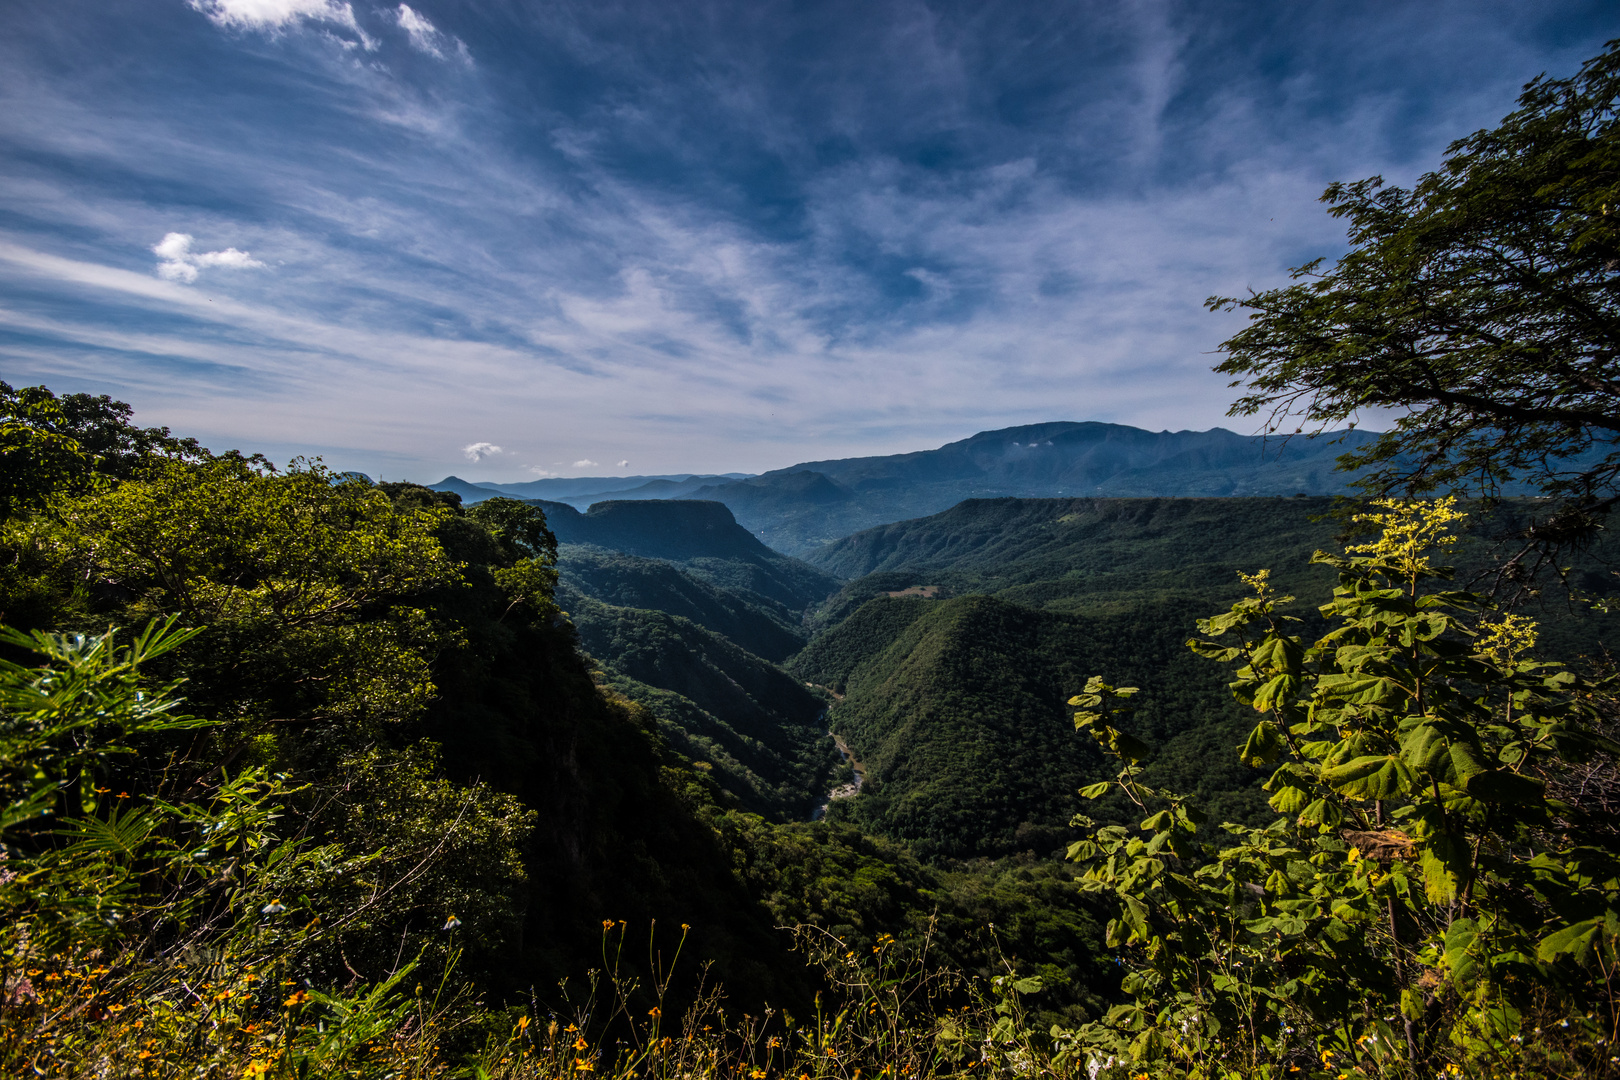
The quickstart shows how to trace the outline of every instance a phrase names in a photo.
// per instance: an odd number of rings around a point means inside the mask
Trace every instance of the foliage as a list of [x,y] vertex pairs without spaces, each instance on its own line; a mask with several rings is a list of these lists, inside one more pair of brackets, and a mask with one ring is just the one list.
[[[1329,541],[1334,527],[1320,520],[1334,503],[1328,498],[1270,499],[1070,498],[1066,499],[971,499],[938,514],[856,534],[825,548],[814,557],[819,566],[853,579],[846,593],[861,593],[867,576],[884,591],[899,591],[910,585],[938,584],[949,597],[969,592],[995,593],[1057,582],[1072,592],[1140,590],[1146,586],[1193,592],[1226,588],[1232,571],[1257,557],[1283,561]],[[1043,602],[1021,595],[1007,597],[1038,606]]]
[[536,507],[511,498],[495,497],[475,505],[465,513],[468,518],[484,526],[492,540],[500,547],[508,565],[495,566],[490,570],[495,584],[510,599],[505,614],[520,604],[528,606],[535,617],[547,620],[559,615],[560,611],[554,600],[558,579],[556,538],[547,526],[544,513]]
[[1339,572],[1340,584],[1321,611],[1333,626],[1314,643],[1301,637],[1264,571],[1246,578],[1255,594],[1201,625],[1194,652],[1238,667],[1232,694],[1262,715],[1238,754],[1251,766],[1271,765],[1271,806],[1284,816],[1264,828],[1226,824],[1232,846],[1204,851],[1194,841],[1199,814],[1184,796],[1144,784],[1139,765],[1147,749],[1118,726],[1136,690],[1090,680],[1075,720],[1124,764],[1117,778],[1082,790],[1089,799],[1119,789],[1146,815],[1137,827],[1106,826],[1070,848],[1086,867],[1083,887],[1114,904],[1107,940],[1128,959],[1127,1003],[1065,1037],[1071,1053],[1152,1075],[1279,1076],[1294,1071],[1373,1076],[1464,1070],[1471,1075],[1590,1076],[1606,1073],[1620,1025],[1616,973],[1620,870],[1609,832],[1574,791],[1549,798],[1548,783],[1596,753],[1619,749],[1595,731],[1600,690],[1556,663],[1532,659],[1533,625],[1520,616],[1499,616],[1482,596],[1444,586],[1453,571],[1432,561],[1454,539],[1444,531],[1460,515],[1445,501],[1377,504],[1381,537],[1342,556],[1316,555]]
[[194,636],[170,620],[117,647],[112,637],[5,633],[9,644],[44,654],[45,668],[0,663],[0,764],[4,764],[0,851],[0,1070],[51,1075],[193,1076],[420,1075],[433,1074],[431,1044],[422,1037],[443,1018],[399,992],[415,965],[406,962],[377,985],[327,993],[306,980],[308,954],[335,935],[344,919],[324,922],[308,898],[335,878],[376,870],[377,855],[346,858],[337,846],[314,844],[283,831],[287,804],[298,791],[286,778],[255,767],[204,781],[173,762],[148,792],[122,790],[118,766],[142,741],[205,725],[179,712],[173,686],[142,687],[142,669]]
[[[411,948],[421,976],[437,976],[458,964],[471,975],[500,969],[508,964],[507,953],[521,941],[529,903],[529,870],[525,856],[538,816],[514,797],[479,783],[460,785],[440,776],[437,746],[424,740],[398,750],[371,749],[354,756],[310,788],[308,833],[366,865],[363,873],[342,876],[311,896],[311,906],[326,910],[337,934],[311,947],[311,968],[383,980],[395,970],[407,932],[414,929]],[[454,935],[441,932],[452,919],[458,926]]]
[[43,386],[14,388],[0,380],[0,520],[20,510],[39,508],[54,494],[82,488],[96,476],[124,478],[144,459],[161,453],[179,457],[197,457],[203,453],[194,439],[173,439],[166,428],[138,429],[128,422],[132,412],[129,406],[103,395],[72,394],[59,397]]
[[883,934],[872,946],[858,948],[819,927],[795,929],[796,947],[827,988],[803,1015],[771,1008],[739,1017],[726,1011],[719,987],[705,987],[683,1011],[669,1010],[672,978],[687,939],[687,925],[667,958],[654,933],[648,935],[646,977],[626,968],[627,923],[603,920],[601,964],[579,992],[562,983],[556,1004],[542,1017],[538,1008],[518,1014],[504,1038],[492,1039],[474,1073],[489,1080],[526,1080],[584,1074],[619,1080],[691,1080],[743,1076],[753,1080],[858,1080],[862,1076],[1028,1076],[1047,1072],[1049,1056],[1025,1023],[1025,997],[1041,993],[1041,979],[1004,971],[991,980],[972,981],[933,962],[934,931],[909,944]]
[[425,651],[444,637],[417,599],[458,579],[458,571],[433,535],[442,511],[400,511],[362,480],[338,477],[317,463],[279,474],[241,458],[225,457],[193,462],[158,457],[127,481],[54,503],[48,512],[10,521],[4,541],[61,599],[53,623],[101,613],[132,621],[171,611],[193,626],[210,625],[209,648],[188,650],[176,659],[193,682],[192,697],[218,718],[244,724],[255,734],[271,725],[314,727],[302,737],[354,746],[381,726],[418,716],[434,690]]
[[[370,873],[334,879],[309,895],[328,910],[355,914],[307,957],[326,977],[387,978],[399,957],[423,952],[424,971],[449,963],[436,934],[450,911],[465,923],[461,969],[494,993],[507,993],[588,963],[597,906],[607,897],[636,917],[690,917],[708,908],[731,922],[704,934],[713,957],[774,956],[769,929],[747,908],[711,838],[682,802],[647,713],[599,692],[554,604],[542,523],[527,505],[492,526],[413,484],[378,487],[301,462],[282,474],[240,456],[191,460],[155,455],[120,478],[61,493],[0,523],[7,558],[0,579],[0,610],[26,612],[29,626],[78,631],[178,612],[184,624],[208,623],[208,633],[153,660],[152,676],[184,680],[193,707],[218,722],[200,731],[171,733],[131,754],[120,789],[150,795],[165,784],[165,762],[193,778],[246,767],[299,774],[310,786],[288,804],[301,833],[354,858],[388,850]],[[736,985],[760,994],[771,979],[762,968]]]
[[879,594],[851,609],[836,624],[836,632],[820,634],[793,658],[787,669],[792,673],[841,695],[846,690],[849,677],[862,662],[879,655],[903,632],[930,609],[935,601],[918,597],[895,597]]
[[1591,529],[1590,515],[1607,509],[1617,497],[1620,386],[1615,383],[1616,262],[1620,245],[1615,223],[1620,203],[1620,41],[1568,79],[1536,78],[1500,126],[1452,143],[1442,166],[1407,189],[1384,186],[1380,177],[1329,187],[1323,197],[1334,216],[1349,219],[1352,250],[1324,273],[1318,260],[1294,270],[1295,284],[1242,298],[1212,297],[1210,307],[1251,311],[1251,323],[1222,346],[1228,357],[1216,368],[1248,386],[1233,415],[1269,414],[1266,431],[1331,427],[1374,407],[1395,410],[1392,430],[1343,458],[1346,468],[1372,467],[1358,482],[1372,493],[1443,490],[1472,484],[1490,494],[1520,479],[1568,501],[1565,511],[1541,526],[1540,540],[1559,540]]

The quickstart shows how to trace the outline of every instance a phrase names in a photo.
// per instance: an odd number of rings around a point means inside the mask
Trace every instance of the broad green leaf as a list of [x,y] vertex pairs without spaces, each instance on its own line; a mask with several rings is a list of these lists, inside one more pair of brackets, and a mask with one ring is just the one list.
[[1309,792],[1301,788],[1289,786],[1281,788],[1269,798],[1269,805],[1278,812],[1284,814],[1296,814],[1308,804],[1310,800]]
[[1444,941],[1444,956],[1454,982],[1463,990],[1471,989],[1478,975],[1478,966],[1472,952],[1478,937],[1478,925],[1474,919],[1461,918],[1453,921],[1446,933]]
[[1336,804],[1324,799],[1316,799],[1307,805],[1300,813],[1298,819],[1300,824],[1310,826],[1326,825],[1331,826],[1338,825],[1343,819],[1343,812]]
[[1564,954],[1571,954],[1582,966],[1588,962],[1594,945],[1603,929],[1604,918],[1598,917],[1585,920],[1563,928],[1542,939],[1537,949],[1537,958],[1549,962]]
[[1370,755],[1356,758],[1349,762],[1323,771],[1321,775],[1322,780],[1337,791],[1352,798],[1373,800],[1394,798],[1410,790],[1414,779],[1411,771],[1400,758],[1392,755]]
[[1297,675],[1303,664],[1304,650],[1297,640],[1271,635],[1254,650],[1252,666],[1260,670]]
[[1221,663],[1229,663],[1241,656],[1241,650],[1235,647],[1228,647],[1194,638],[1187,641],[1186,646],[1196,654]]
[[1470,784],[1476,776],[1492,771],[1494,765],[1476,747],[1467,741],[1457,740],[1450,743],[1449,752],[1452,774],[1449,782],[1455,786],[1471,793]]
[[1140,740],[1126,733],[1111,729],[1109,740],[1110,748],[1118,755],[1134,763],[1143,760],[1148,754],[1148,747]]
[[1255,727],[1239,752],[1240,761],[1252,767],[1257,767],[1269,763],[1277,757],[1283,746],[1283,738],[1277,726],[1272,721],[1263,721]]
[[1170,811],[1166,810],[1157,813],[1142,821],[1139,826],[1144,832],[1156,832],[1168,828],[1174,820]]
[[1144,904],[1133,895],[1127,893],[1123,897],[1125,904],[1124,919],[1139,940],[1146,940],[1148,934],[1147,917],[1148,913]]
[[1401,755],[1412,769],[1425,773],[1432,773],[1447,761],[1448,740],[1434,724],[1423,723],[1408,732],[1401,738]]
[[1467,871],[1469,859],[1468,847],[1453,836],[1443,835],[1435,838],[1421,850],[1419,861],[1426,896],[1434,904],[1449,904],[1456,898],[1461,877]]
[[1254,691],[1252,704],[1256,711],[1264,713],[1276,711],[1290,703],[1298,695],[1302,680],[1294,674],[1280,674],[1269,680]]

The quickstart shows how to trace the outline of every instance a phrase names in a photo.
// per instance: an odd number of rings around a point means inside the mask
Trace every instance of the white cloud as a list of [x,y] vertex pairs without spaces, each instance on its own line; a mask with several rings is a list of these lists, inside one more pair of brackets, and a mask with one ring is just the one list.
[[573,468],[579,468],[596,467],[597,463],[588,459],[581,459],[573,463]]
[[618,462],[616,467],[621,468],[627,468],[630,464],[629,460],[622,460]]
[[152,250],[161,260],[155,272],[166,280],[187,283],[195,282],[202,268],[219,267],[234,269],[263,268],[266,264],[252,258],[250,254],[231,247],[222,251],[206,252],[190,251],[195,239],[189,234],[170,232]]
[[346,3],[340,4],[332,0],[189,0],[190,6],[202,13],[218,25],[244,29],[278,29],[302,19],[335,22],[358,30],[352,7]]
[[462,452],[469,461],[477,463],[488,457],[502,453],[501,447],[488,442],[475,442],[462,448]]
[[402,2],[395,12],[398,23],[406,32],[413,46],[423,52],[442,59],[445,55],[441,45],[446,38],[429,20]]
[[539,478],[553,478],[561,475],[556,472],[537,465],[531,465],[526,468]]

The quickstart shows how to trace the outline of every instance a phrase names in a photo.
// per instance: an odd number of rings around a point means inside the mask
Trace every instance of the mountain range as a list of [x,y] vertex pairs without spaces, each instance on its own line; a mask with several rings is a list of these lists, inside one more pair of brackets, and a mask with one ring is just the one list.
[[432,487],[455,492],[470,502],[500,494],[530,499],[545,498],[583,508],[599,501],[691,499],[724,503],[740,524],[777,551],[802,557],[828,543],[867,528],[937,513],[969,498],[1328,495],[1343,492],[1352,478],[1336,470],[1337,457],[1376,438],[1374,433],[1352,430],[1315,437],[1275,438],[1244,436],[1217,427],[1207,431],[1152,432],[1129,426],[1096,422],[1053,422],[983,432],[935,449],[893,455],[812,461],[753,476],[742,474],[543,480],[515,485],[476,484],[451,476]]

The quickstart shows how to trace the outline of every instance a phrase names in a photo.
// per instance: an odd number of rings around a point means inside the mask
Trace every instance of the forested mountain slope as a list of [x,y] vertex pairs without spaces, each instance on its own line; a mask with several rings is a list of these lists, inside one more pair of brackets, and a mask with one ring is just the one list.
[[[796,676],[846,695],[828,719],[867,767],[868,786],[858,797],[834,803],[835,814],[917,845],[922,851],[959,856],[1052,848],[1079,786],[1097,779],[1092,748],[1074,734],[1065,703],[1093,675],[1142,689],[1133,731],[1155,747],[1149,773],[1182,790],[1196,791],[1231,821],[1267,814],[1253,787],[1260,775],[1237,766],[1229,750],[1247,734],[1246,719],[1226,688],[1229,672],[1185,648],[1199,618],[1217,615],[1249,590],[1238,574],[1269,568],[1280,591],[1318,599],[1330,593],[1337,572],[1309,561],[1314,550],[1343,550],[1334,533],[1349,523],[1321,520],[1333,507],[1330,499],[974,499],[933,517],[870,529],[825,548],[812,558],[855,579],[811,614],[815,636],[787,666]],[[1616,619],[1570,601],[1559,591],[1520,609],[1538,619],[1542,642],[1552,656],[1597,656],[1616,631]],[[1476,528],[1454,552],[1463,575],[1493,567],[1494,537],[1519,527],[1516,506],[1507,503],[1469,522]],[[1610,589],[1611,546],[1601,538],[1573,563],[1572,576],[1591,592]],[[1307,635],[1323,625],[1313,603],[1291,608]]]
[[1326,520],[1334,505],[1330,498],[1251,499],[1113,498],[1032,499],[967,500],[942,513],[865,530],[832,543],[807,557],[814,565],[849,580],[884,571],[972,573],[1004,585],[1083,578],[1122,572],[1159,572],[1219,563],[1250,568],[1329,544],[1342,524]]
[[971,857],[1027,850],[1045,855],[1063,846],[1079,787],[1102,778],[1105,765],[1090,740],[1077,737],[1066,702],[1094,674],[1142,688],[1136,733],[1157,746],[1155,771],[1211,798],[1232,818],[1249,818],[1265,809],[1253,787],[1262,777],[1227,762],[1210,768],[1204,750],[1240,739],[1245,720],[1226,689],[1227,672],[1184,649],[1193,621],[1204,610],[1194,602],[1145,602],[1131,610],[1094,618],[1039,611],[980,595],[949,600],[875,599],[814,643],[791,669],[808,680],[835,678],[847,696],[832,709],[831,722],[867,767],[867,786],[857,798],[834,802],[835,815],[912,844],[924,854]]
[[602,665],[607,686],[644,705],[658,718],[658,728],[674,749],[693,762],[745,809],[779,820],[804,819],[825,789],[837,758],[823,722],[824,702],[794,678],[725,637],[680,616],[660,610],[613,606],[571,592],[565,585],[558,599],[568,605],[583,648]]
[[[631,489],[615,481],[593,495],[570,487],[566,500],[578,506],[599,499],[628,500],[689,499],[723,502],[742,524],[777,550],[800,556],[838,538],[874,525],[936,513],[968,498],[1086,496],[1234,496],[1328,494],[1344,491],[1350,478],[1334,471],[1337,456],[1376,437],[1356,430],[1316,438],[1274,439],[1243,436],[1218,428],[1207,431],[1151,432],[1129,426],[1092,422],[1054,422],[983,432],[935,449],[885,456],[813,461],[754,476],[655,480]],[[535,488],[533,497],[556,498]]]
[[939,512],[969,498],[1001,497],[1258,496],[1339,493],[1351,478],[1335,471],[1336,456],[1374,437],[1354,431],[1321,438],[1283,440],[1241,436],[1219,428],[1204,432],[1150,432],[1128,426],[1089,422],[1058,422],[983,432],[937,449],[889,456],[810,462],[697,491],[693,497],[718,499],[732,508],[741,522],[779,550],[802,556],[835,538],[875,525]]
[[832,593],[841,584],[836,577],[766,546],[739,524],[724,505],[710,501],[669,500],[640,502],[626,501],[598,502],[585,514],[564,503],[537,501],[560,544],[587,544],[640,557],[674,562],[688,573],[721,588],[752,595],[787,612],[798,613]]
[[[1333,570],[1309,562],[1315,550],[1342,551],[1356,525],[1336,513],[1333,498],[972,500],[930,517],[883,526],[849,536],[808,556],[819,567],[852,580],[809,616],[812,626],[830,625],[874,595],[931,585],[943,596],[982,592],[1031,606],[1060,611],[1093,612],[1151,597],[1199,597],[1219,607],[1243,592],[1238,573],[1269,569],[1281,590],[1315,596],[1333,583]],[[1520,550],[1512,538],[1524,528],[1532,500],[1508,500],[1489,506],[1471,505],[1453,559],[1459,581],[1490,582],[1505,560]],[[1560,647],[1590,652],[1597,626],[1588,607],[1570,603],[1556,584],[1527,603]],[[1620,566],[1620,545],[1602,530],[1568,559],[1573,584],[1590,597],[1608,595],[1619,580],[1609,571]]]
[[[600,690],[551,594],[549,541],[538,515],[515,501],[464,509],[454,496],[296,467],[280,474],[239,457],[170,445],[153,436],[159,448],[93,476],[88,456],[36,477],[36,495],[7,507],[0,530],[7,572],[0,576],[0,617],[23,630],[108,633],[122,644],[156,615],[201,632],[140,672],[152,684],[184,679],[185,709],[203,720],[195,732],[141,740],[112,758],[99,783],[148,804],[207,798],[208,785],[236,777],[257,791],[279,774],[293,790],[260,821],[263,854],[283,843],[319,845],[318,865],[265,903],[318,930],[287,964],[315,987],[384,980],[406,957],[418,956],[423,980],[438,978],[459,948],[458,974],[496,998],[581,971],[597,958],[602,915],[695,928],[692,948],[732,969],[753,995],[796,994],[792,965],[776,971],[765,958],[783,956],[770,914],[747,893],[705,815],[718,811],[719,789],[669,751],[649,710]],[[57,851],[52,815],[41,825],[7,817],[7,858],[23,860]],[[199,841],[194,857],[209,882],[238,882],[253,852],[241,845],[211,862],[212,845]],[[69,812],[132,822],[95,795]],[[128,443],[119,414],[108,406],[92,420]],[[176,929],[160,927],[130,948],[167,948]],[[6,742],[5,783],[16,781],[17,742]],[[192,915],[159,897],[138,910]],[[7,660],[37,663],[12,643],[3,648]],[[109,737],[92,721],[74,739]],[[465,929],[455,941],[440,929],[450,921]],[[121,932],[148,933],[133,914]]]
[[766,604],[700,579],[665,560],[642,558],[587,545],[565,544],[559,545],[558,569],[562,584],[576,593],[612,606],[656,610],[685,618],[769,661],[780,662],[801,649],[807,636],[799,613],[778,604]]
[[799,651],[804,642],[803,611],[836,587],[836,579],[767,548],[737,524],[721,504],[669,501],[656,503],[599,503],[584,515],[563,504],[543,503],[564,543],[559,545],[559,596],[608,686],[648,706],[670,744],[745,808],[777,820],[803,819],[825,789],[836,756],[820,719],[823,703],[773,664]]

